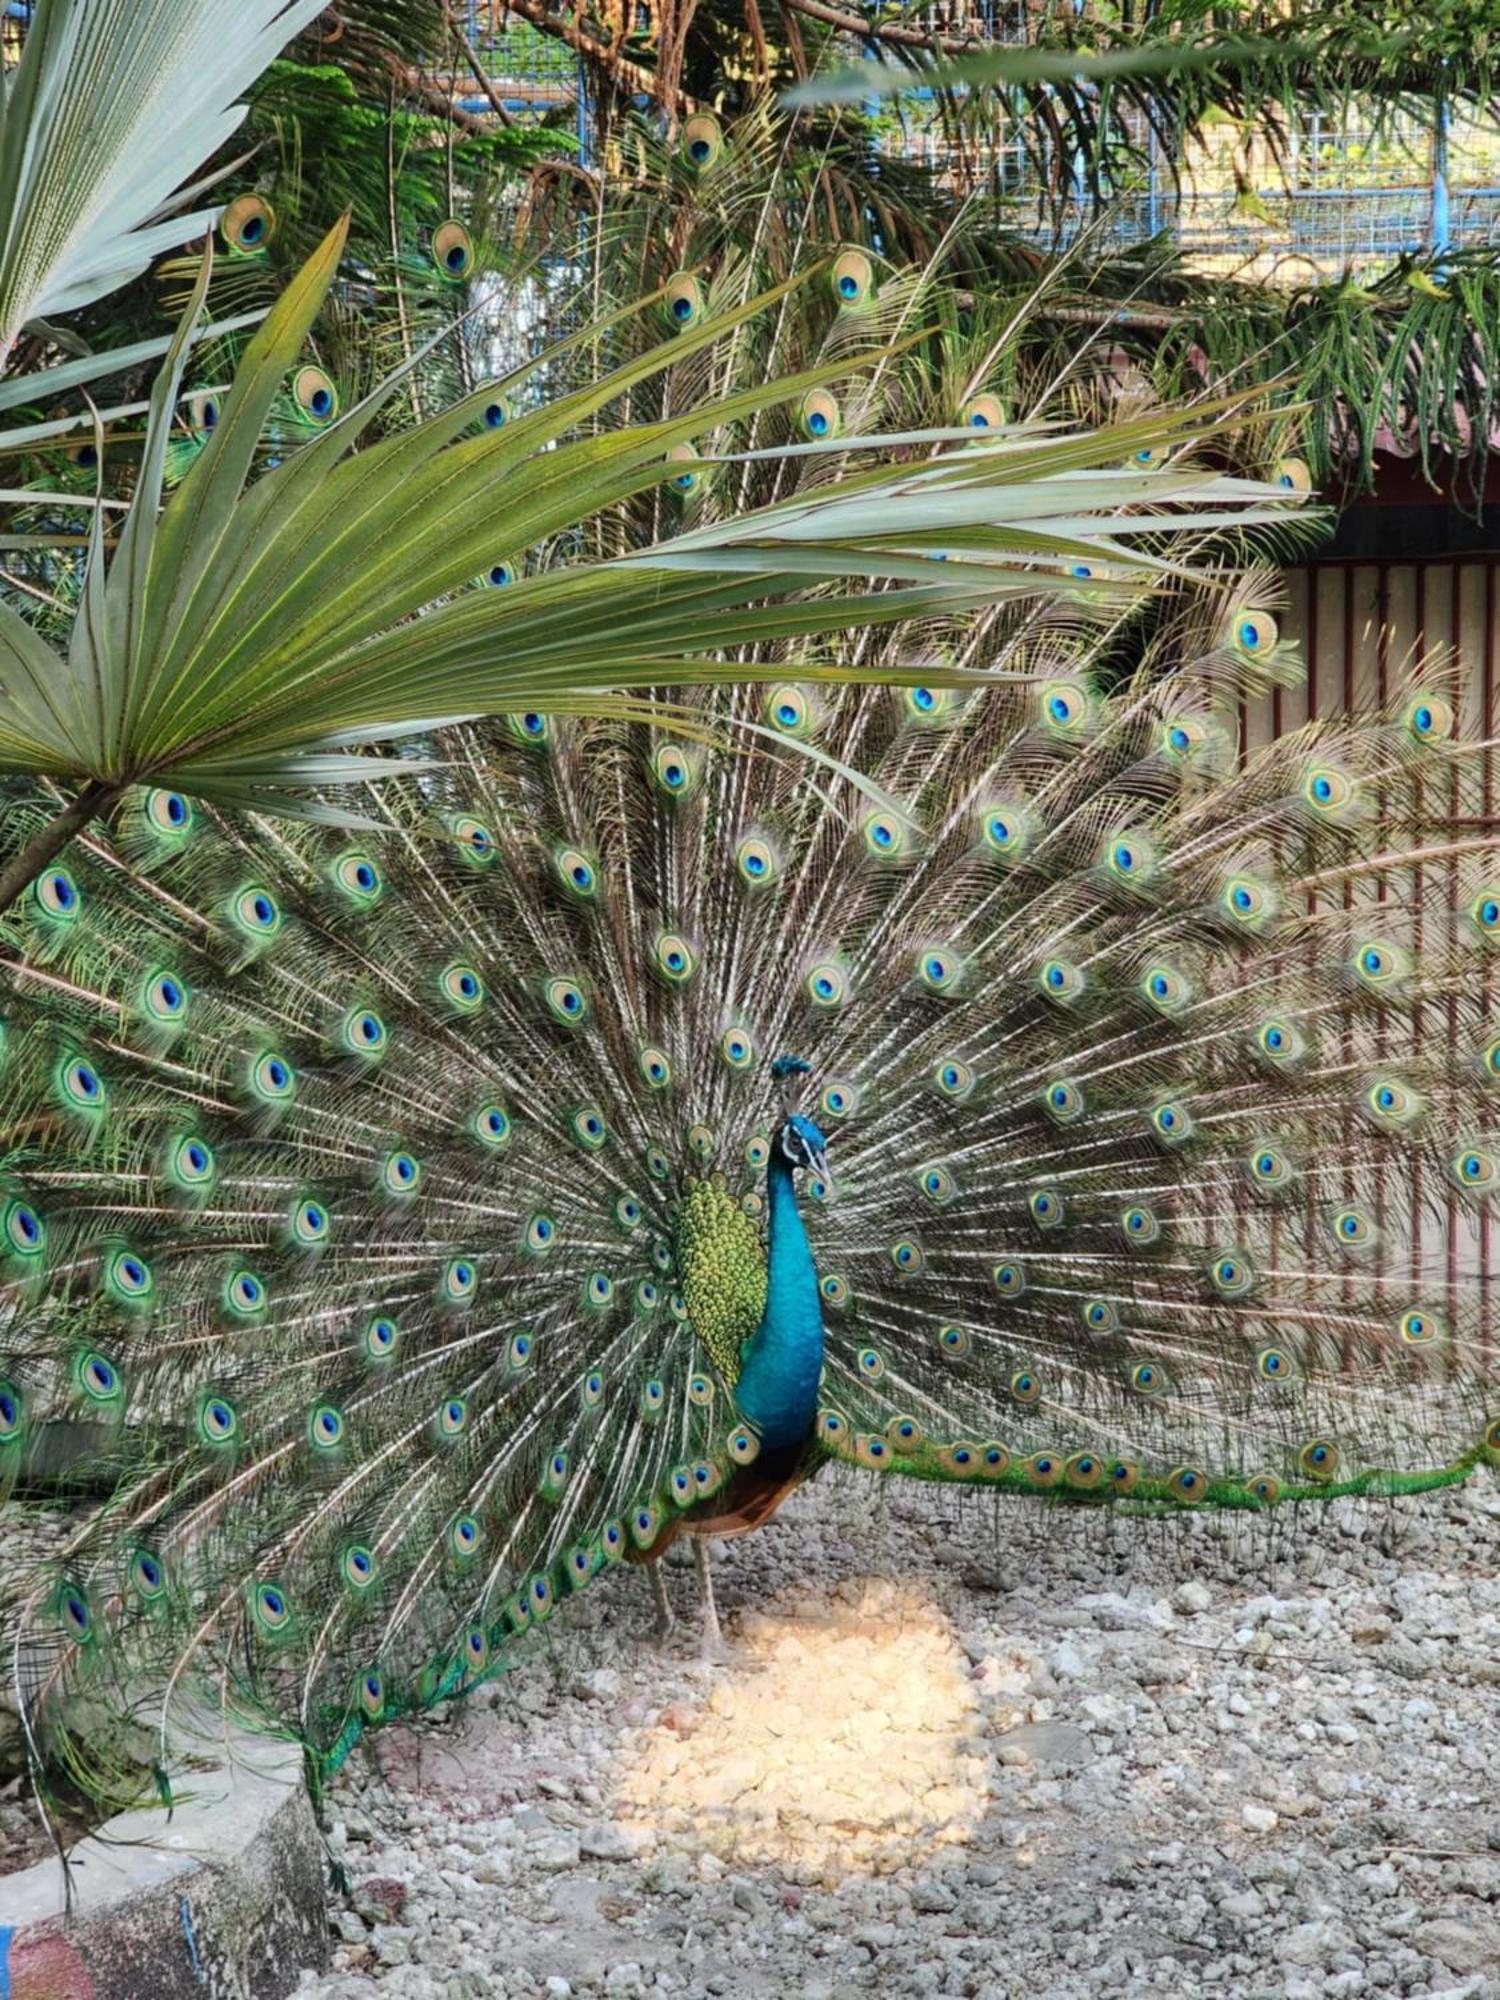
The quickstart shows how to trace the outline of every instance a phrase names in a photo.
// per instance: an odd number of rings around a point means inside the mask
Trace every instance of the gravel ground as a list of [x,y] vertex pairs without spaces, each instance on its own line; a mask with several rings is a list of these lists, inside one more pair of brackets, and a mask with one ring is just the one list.
[[715,1568],[731,1656],[712,1668],[696,1663],[692,1573],[672,1569],[684,1640],[660,1649],[635,1634],[650,1613],[642,1575],[613,1577],[550,1627],[547,1647],[498,1683],[418,1729],[384,1731],[340,1779],[330,1802],[330,1844],[351,1888],[333,1899],[334,1969],[305,1977],[299,2000],[484,2000],[581,1994],[1000,1996],[1416,1996],[1500,2000],[1500,1580],[1500,1493],[1486,1476],[1462,1493],[1392,1506],[1352,1503],[1255,1522],[1119,1520],[870,1480],[821,1481],[758,1535],[726,1546]]

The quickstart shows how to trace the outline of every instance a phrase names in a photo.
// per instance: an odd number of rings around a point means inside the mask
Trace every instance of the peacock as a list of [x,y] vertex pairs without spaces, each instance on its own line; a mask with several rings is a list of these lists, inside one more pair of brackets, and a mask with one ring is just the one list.
[[[103,1782],[98,1700],[167,1715],[206,1697],[299,1737],[326,1774],[368,1726],[456,1695],[505,1670],[573,1595],[672,1546],[754,1528],[821,1466],[1122,1510],[1238,1509],[1439,1487],[1500,1458],[1500,1405],[1484,1311],[1485,1206],[1500,1176],[1487,953],[1500,933],[1493,839],[1429,832],[1472,783],[1458,688],[1441,662],[1412,661],[1371,711],[1313,721],[1247,753],[1238,706],[1301,671],[1261,585],[1240,576],[1197,588],[1134,654],[1084,622],[1018,618],[1029,668],[974,686],[720,686],[653,720],[523,712],[434,734],[408,777],[370,787],[357,825],[271,819],[160,787],[131,790],[39,875],[5,919],[0,1469],[15,1480],[59,1426],[91,1502],[49,1573],[29,1579],[15,1656],[33,1745]],[[48,801],[23,787],[5,805],[5,846],[23,844]]]

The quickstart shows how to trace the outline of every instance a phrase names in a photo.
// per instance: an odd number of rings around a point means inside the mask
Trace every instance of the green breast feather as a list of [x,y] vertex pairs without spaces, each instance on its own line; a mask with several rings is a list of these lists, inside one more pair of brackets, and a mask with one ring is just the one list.
[[693,1327],[726,1384],[733,1386],[740,1374],[742,1345],[754,1334],[764,1314],[767,1295],[766,1259],[757,1224],[718,1180],[690,1186],[681,1201],[676,1227],[677,1264],[684,1298]]

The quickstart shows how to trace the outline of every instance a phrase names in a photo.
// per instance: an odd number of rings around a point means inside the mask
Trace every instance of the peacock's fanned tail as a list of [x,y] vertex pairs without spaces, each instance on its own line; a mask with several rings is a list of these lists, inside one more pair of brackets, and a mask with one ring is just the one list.
[[[605,722],[524,715],[444,739],[441,766],[367,797],[368,832],[217,818],[169,791],[142,792],[45,875],[5,921],[2,1461],[13,1473],[60,1423],[106,1497],[27,1605],[22,1688],[39,1734],[82,1681],[134,1702],[207,1686],[337,1761],[361,1727],[484,1679],[558,1603],[717,1491],[760,1447],[733,1402],[740,1352],[766,1306],[759,1184],[781,1111],[770,1059],[790,1049],[813,1065],[803,1108],[828,1134],[832,1181],[803,1189],[827,1316],[821,1447],[868,1468],[1035,1493],[1241,1507],[1349,1491],[1398,1491],[1462,1476],[1500,1442],[1480,1275],[1500,1051],[1486,990],[1500,897],[1489,854],[1426,826],[1471,781],[1446,678],[1418,672],[1379,713],[1309,725],[1245,761],[1234,751],[1233,702],[1296,665],[1261,606],[1209,598],[1134,672],[1103,684],[1092,634],[1049,627],[1022,682],[979,692],[783,687],[715,696],[703,712],[813,741],[876,780],[894,811],[806,762]],[[35,798],[9,808],[7,847],[50,807]]]

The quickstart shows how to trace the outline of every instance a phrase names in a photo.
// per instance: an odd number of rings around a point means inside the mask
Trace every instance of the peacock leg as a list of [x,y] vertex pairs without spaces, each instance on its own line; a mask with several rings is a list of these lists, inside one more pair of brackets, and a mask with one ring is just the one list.
[[648,1564],[648,1572],[656,1616],[647,1636],[658,1642],[663,1642],[670,1636],[675,1624],[675,1620],[662,1563]]
[[695,1569],[700,1593],[702,1624],[700,1655],[706,1661],[717,1661],[726,1656],[712,1585],[710,1543],[707,1537],[695,1534],[691,1539]]

